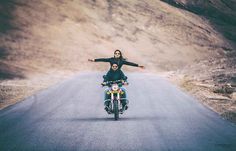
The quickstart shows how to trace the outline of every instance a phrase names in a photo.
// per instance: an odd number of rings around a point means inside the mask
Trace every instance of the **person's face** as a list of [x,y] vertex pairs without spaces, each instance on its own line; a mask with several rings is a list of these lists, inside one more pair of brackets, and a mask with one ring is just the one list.
[[118,65],[117,64],[113,64],[112,66],[112,70],[116,71],[118,69]]
[[115,59],[116,58],[120,58],[121,54],[119,51],[115,51],[114,54]]

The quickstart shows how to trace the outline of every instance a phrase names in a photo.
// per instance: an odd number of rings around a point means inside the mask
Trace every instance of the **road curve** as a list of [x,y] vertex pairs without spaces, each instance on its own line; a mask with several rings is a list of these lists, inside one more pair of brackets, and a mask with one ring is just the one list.
[[11,151],[15,150],[30,151],[48,151],[57,150],[68,151],[73,150],[90,151],[94,150],[99,151],[116,151],[120,150],[125,151],[145,151],[143,150],[163,151],[236,151],[236,126],[233,124],[223,119],[215,113],[200,104],[192,97],[184,93],[179,89],[160,77],[154,75],[133,73],[128,74],[130,85],[126,87],[130,102],[128,111],[121,115],[120,121],[114,121],[112,116],[106,114],[103,108],[103,89],[100,85],[102,73],[84,73],[63,82],[38,93],[17,104],[4,109],[0,111],[0,151]]

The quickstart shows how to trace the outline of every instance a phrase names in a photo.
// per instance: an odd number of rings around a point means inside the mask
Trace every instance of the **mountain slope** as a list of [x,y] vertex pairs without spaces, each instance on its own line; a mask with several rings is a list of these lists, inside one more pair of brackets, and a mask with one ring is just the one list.
[[23,0],[25,1],[12,1],[6,4],[14,8],[12,15],[13,19],[8,24],[15,28],[8,31],[0,38],[3,42],[1,48],[10,53],[5,61],[18,62],[19,65],[34,70],[43,70],[51,67],[63,69],[84,70],[81,65],[85,62],[84,58],[111,56],[114,49],[121,49],[127,58],[144,64],[146,62],[151,69],[156,70],[172,70],[181,67],[187,63],[192,63],[197,60],[209,58],[209,54],[214,57],[220,49],[230,47],[221,40],[222,37],[209,25],[207,21],[191,13],[173,8],[162,2],[155,2],[151,1],[143,2],[137,1],[133,2],[127,1],[73,1],[65,2],[54,0],[45,2],[31,1]]

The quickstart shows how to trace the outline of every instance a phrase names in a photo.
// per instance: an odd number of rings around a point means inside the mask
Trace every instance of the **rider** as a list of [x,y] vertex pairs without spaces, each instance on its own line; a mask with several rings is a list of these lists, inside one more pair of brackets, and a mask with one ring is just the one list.
[[115,63],[118,64],[118,69],[121,69],[122,66],[125,65],[133,66],[142,68],[143,70],[144,66],[141,66],[135,63],[126,61],[127,60],[123,58],[121,51],[117,49],[117,50],[114,51],[114,57],[108,58],[102,58],[92,59],[88,59],[88,61],[95,62],[109,62],[111,66]]
[[[102,58],[92,59],[88,59],[88,61],[95,62],[109,62],[112,67],[112,64],[116,63],[118,65],[118,69],[121,70],[121,68],[123,65],[127,65],[137,67],[144,69],[144,66],[140,65],[137,64],[132,62],[126,61],[127,60],[123,58],[121,51],[117,49],[117,50],[114,51],[114,57],[108,58]],[[105,75],[103,77],[105,80]],[[123,73],[122,70],[121,72]]]
[[[106,75],[106,78],[105,76],[103,84],[105,84],[105,82],[110,81],[122,80],[123,84],[127,84],[126,79],[127,81],[127,78],[119,68],[118,70],[118,64],[114,63],[113,63],[111,67],[111,68]],[[122,111],[128,109],[127,102],[128,104],[128,100],[126,98],[126,92],[124,88],[121,88],[124,93],[121,95]],[[109,102],[110,97],[111,96],[107,94],[108,90],[109,89],[105,90],[105,101],[104,106],[105,104],[105,110],[109,112],[109,108],[110,100]]]

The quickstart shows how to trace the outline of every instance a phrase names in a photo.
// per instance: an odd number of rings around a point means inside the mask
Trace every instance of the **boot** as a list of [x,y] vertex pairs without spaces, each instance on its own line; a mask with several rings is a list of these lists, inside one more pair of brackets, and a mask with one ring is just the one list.
[[110,107],[109,108],[110,102],[111,101],[106,101],[104,104],[105,108],[103,109],[106,110],[108,114],[111,114]]

